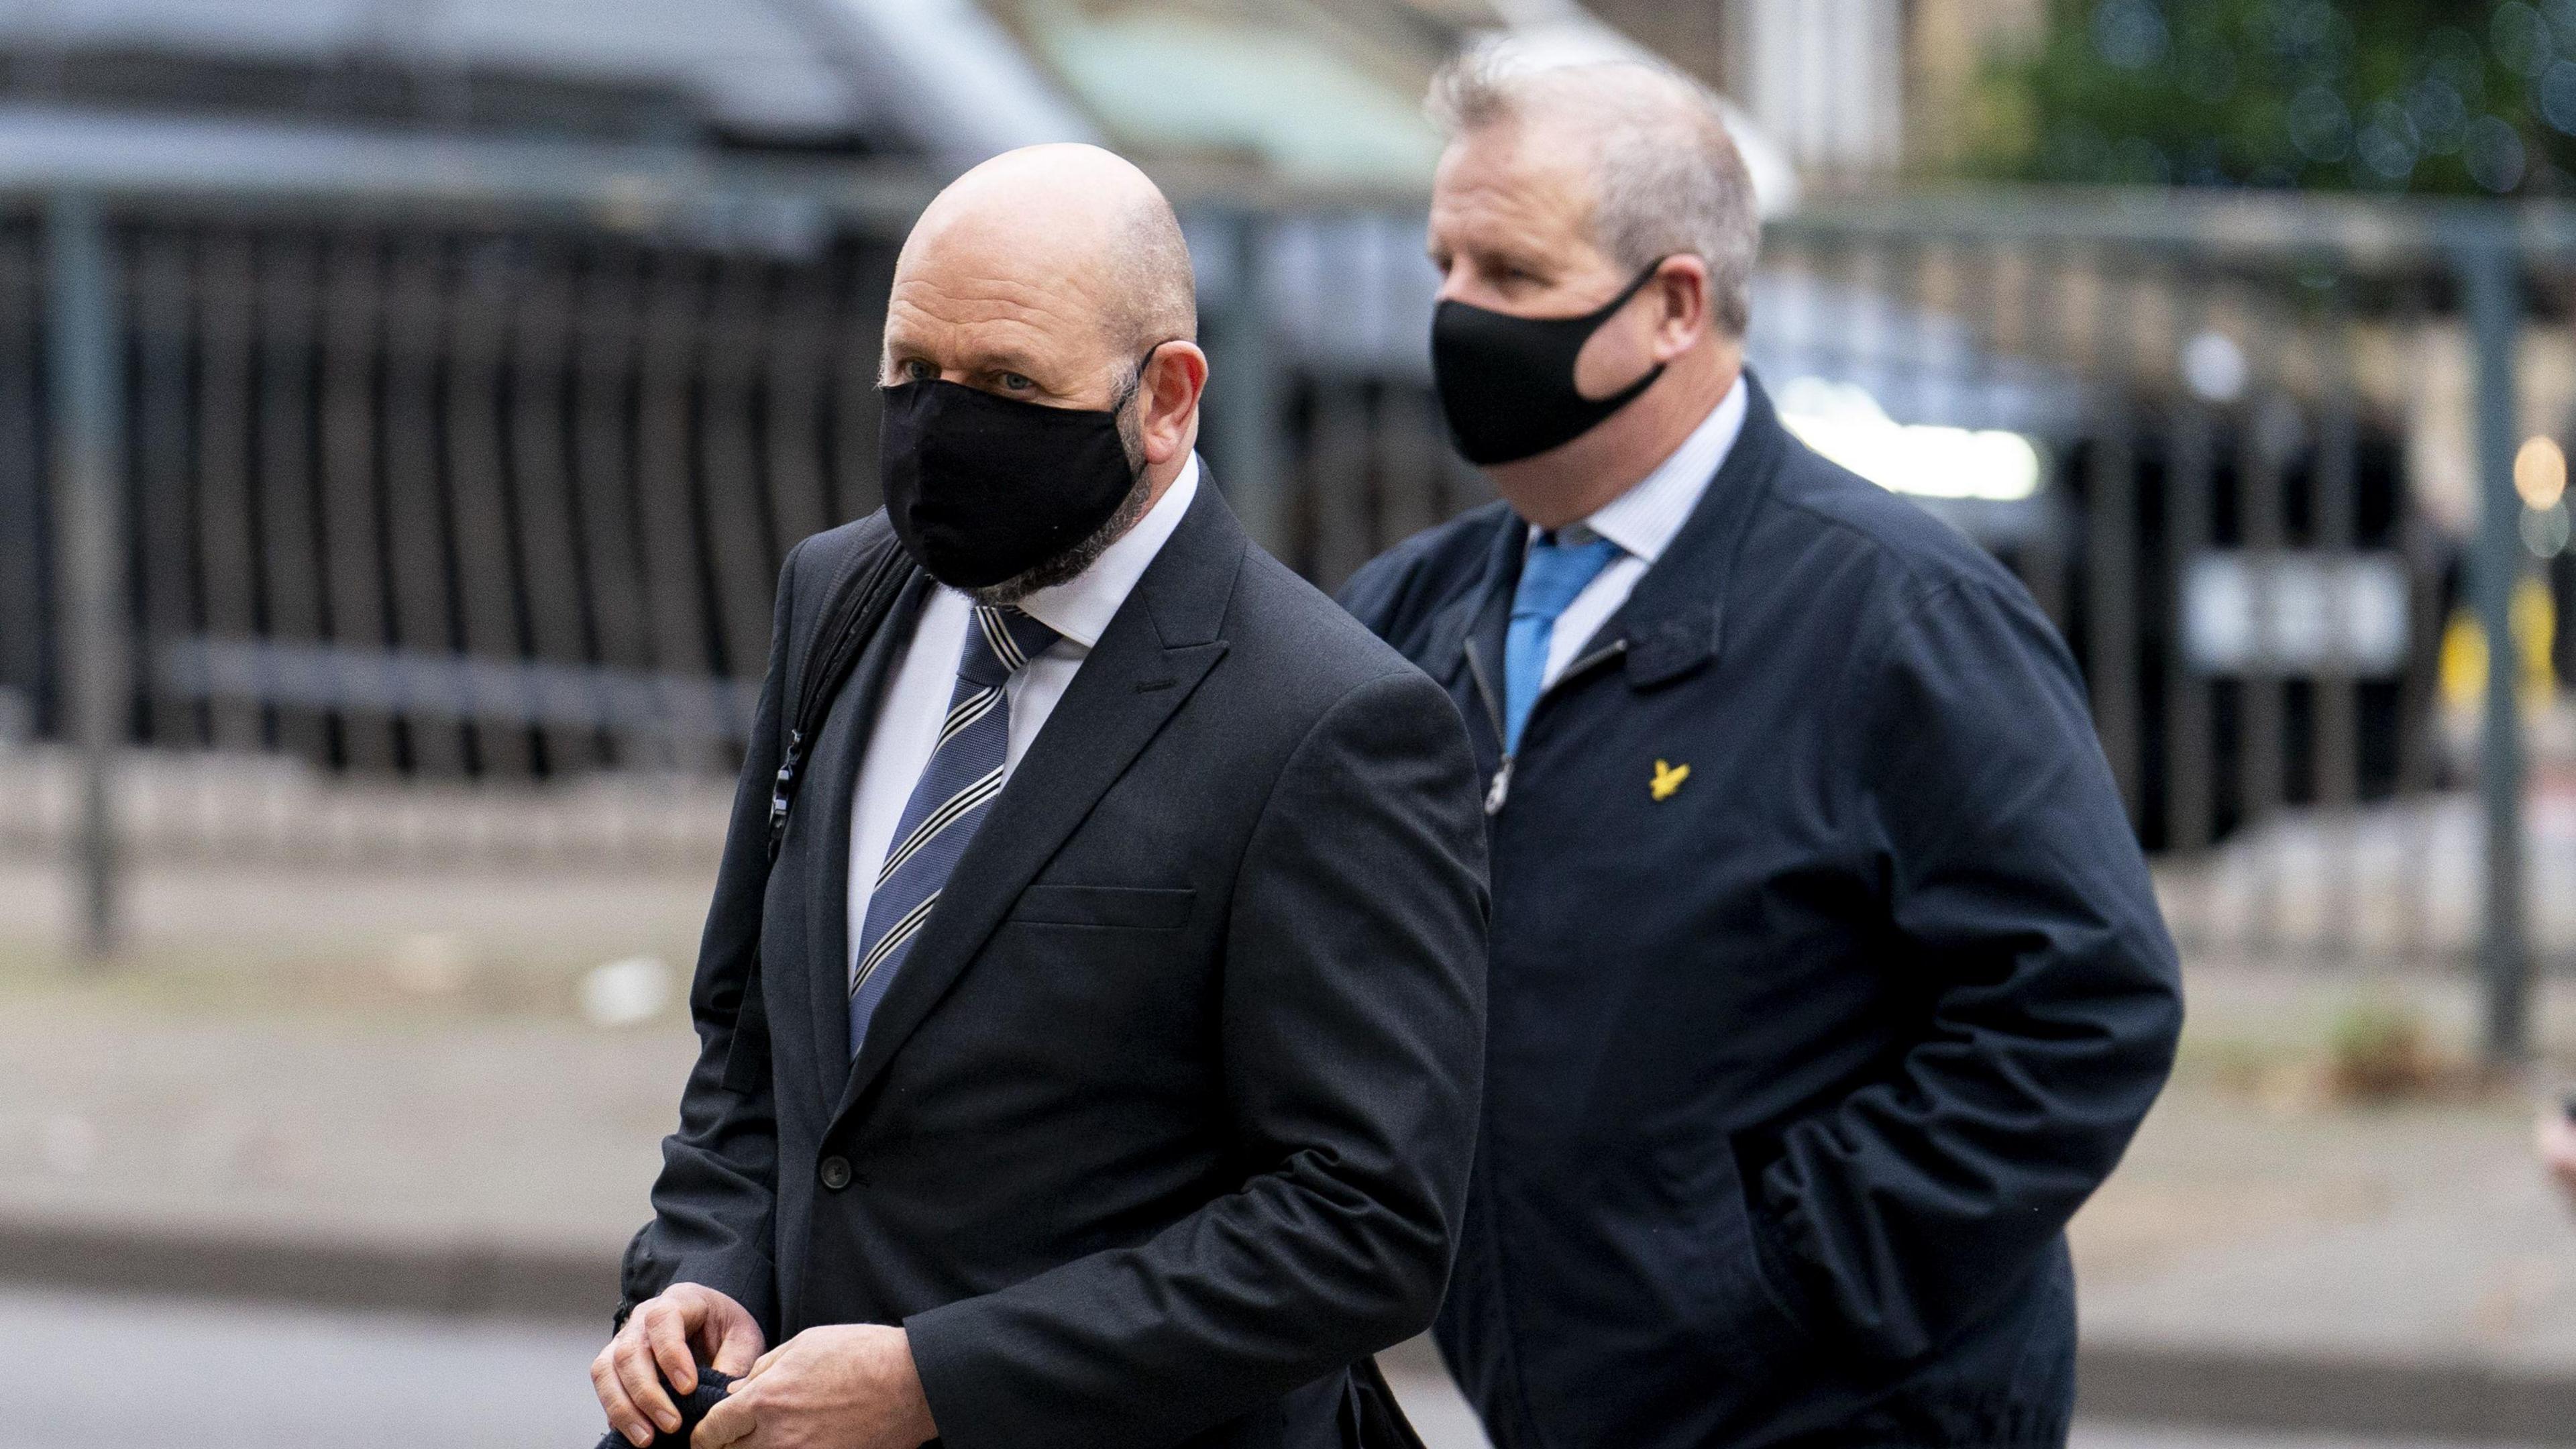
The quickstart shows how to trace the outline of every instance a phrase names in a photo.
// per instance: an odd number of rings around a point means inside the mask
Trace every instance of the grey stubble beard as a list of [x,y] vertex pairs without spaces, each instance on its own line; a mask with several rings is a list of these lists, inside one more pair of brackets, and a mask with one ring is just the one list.
[[1095,531],[1056,556],[1000,583],[964,591],[976,604],[996,608],[1015,607],[1034,593],[1069,582],[1083,573],[1140,520],[1148,509],[1150,492],[1142,459],[1141,426],[1129,419],[1121,408],[1118,425],[1121,441],[1131,465],[1134,481],[1116,511]]

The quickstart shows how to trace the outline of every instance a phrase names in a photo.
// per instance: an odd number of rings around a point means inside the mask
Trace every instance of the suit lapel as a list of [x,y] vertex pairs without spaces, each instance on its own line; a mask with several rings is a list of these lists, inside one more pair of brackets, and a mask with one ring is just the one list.
[[922,609],[936,586],[924,575],[914,578],[867,647],[829,711],[816,741],[809,787],[811,822],[820,834],[805,853],[808,874],[804,886],[812,967],[808,984],[819,1094],[826,1102],[836,1097],[846,1076],[849,1053],[847,992],[849,868],[855,786],[888,678],[915,631]]
[[852,1110],[905,1042],[973,960],[1014,901],[1224,654],[1226,645],[1217,633],[1249,542],[1205,478],[1191,507],[1088,656],[955,868],[934,910],[872,1018],[866,1043],[839,1097],[835,1122]]

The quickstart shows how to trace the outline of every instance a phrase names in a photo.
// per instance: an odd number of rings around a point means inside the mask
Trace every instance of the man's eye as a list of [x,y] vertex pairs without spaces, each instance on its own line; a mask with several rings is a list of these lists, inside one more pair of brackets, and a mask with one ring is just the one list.
[[1032,380],[1018,373],[1005,371],[999,374],[998,380],[1005,389],[1012,391],[1025,391],[1034,389],[1035,385]]
[[919,381],[928,380],[935,376],[935,370],[925,360],[912,359],[899,364],[899,374],[905,381]]

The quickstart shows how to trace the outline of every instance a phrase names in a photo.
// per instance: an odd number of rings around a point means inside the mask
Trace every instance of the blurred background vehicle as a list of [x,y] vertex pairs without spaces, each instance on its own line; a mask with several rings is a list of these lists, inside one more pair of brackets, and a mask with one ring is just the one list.
[[[2176,1088],[2075,1235],[2086,1287],[2085,1434],[2111,1444],[2576,1440],[2576,1234],[2528,1158],[2529,1105],[2576,1050],[2576,725],[2565,447],[2576,418],[2576,3],[2557,0],[861,0],[49,0],[0,8],[0,1002],[0,1316],[48,1343],[38,1444],[127,1444],[143,1431],[118,1358],[167,1360],[219,1385],[266,1361],[340,1366],[291,1409],[255,1402],[204,1442],[342,1443],[350,1426],[451,1424],[460,1442],[527,1442],[518,1425],[590,1426],[582,1364],[690,1047],[679,1002],[759,669],[776,563],[797,537],[874,508],[876,336],[894,245],[940,180],[995,150],[1046,139],[1102,140],[1145,163],[1181,205],[1200,266],[1212,474],[1260,539],[1326,588],[1393,541],[1490,496],[1445,445],[1429,389],[1422,205],[1438,142],[1416,102],[1443,55],[1497,29],[1544,57],[1656,53],[1729,96],[1770,222],[1750,356],[1802,436],[1997,551],[2066,631],[2186,955],[2196,1018]],[[1402,1375],[1445,1445],[1474,1437],[1418,1347]]]

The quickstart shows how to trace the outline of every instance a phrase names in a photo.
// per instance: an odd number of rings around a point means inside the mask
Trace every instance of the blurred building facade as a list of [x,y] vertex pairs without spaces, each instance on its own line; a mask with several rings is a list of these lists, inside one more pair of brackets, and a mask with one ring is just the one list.
[[1590,11],[1640,43],[1736,97],[1765,137],[1814,185],[1828,190],[1867,187],[1897,173],[1938,172],[1957,163],[1978,79],[1996,54],[2032,43],[2044,26],[2046,0],[1718,0],[1714,3],[1678,3],[1674,0],[1593,0]]

